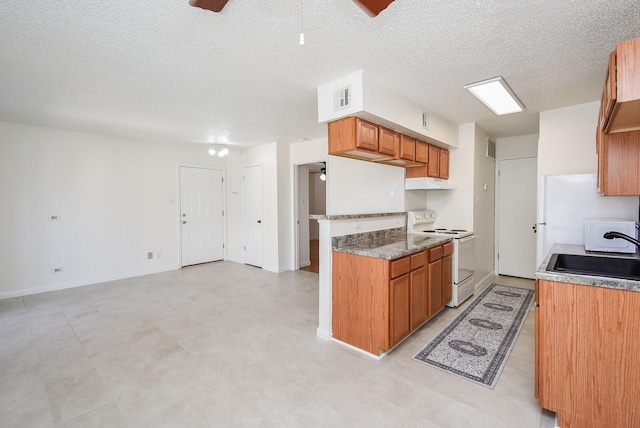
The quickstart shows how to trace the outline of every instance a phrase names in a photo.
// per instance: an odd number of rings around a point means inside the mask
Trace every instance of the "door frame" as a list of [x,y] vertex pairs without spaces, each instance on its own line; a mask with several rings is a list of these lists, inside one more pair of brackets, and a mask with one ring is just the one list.
[[299,166],[308,165],[318,163],[327,163],[327,157],[317,160],[310,160],[300,163],[292,164],[293,170],[293,197],[294,201],[293,206],[293,222],[292,226],[293,230],[293,261],[292,265],[294,270],[300,270],[299,255],[299,211],[300,190],[299,187]]
[[175,211],[177,234],[177,249],[179,269],[182,269],[182,233],[180,209],[181,207],[181,187],[180,168],[184,167],[191,168],[195,168],[221,171],[223,181],[222,186],[222,202],[223,214],[222,218],[223,240],[223,261],[227,261],[227,232],[226,215],[227,211],[226,206],[226,181],[225,168],[221,167],[206,165],[202,165],[182,163],[178,163],[176,166],[176,189],[177,196],[175,200]]
[[[516,160],[521,159],[538,158],[537,154],[532,154],[526,155],[504,157],[496,159],[495,178],[496,187],[495,194],[495,205],[494,209],[495,215],[495,225],[494,248],[494,272],[499,276],[499,261],[498,256],[500,248],[499,247],[500,225],[499,213],[500,203],[500,177],[499,173],[500,169],[499,164],[502,161]],[[537,184],[538,177],[536,173],[536,182]],[[536,193],[536,204],[537,202],[537,191]],[[537,207],[536,209],[536,218],[537,216]]]

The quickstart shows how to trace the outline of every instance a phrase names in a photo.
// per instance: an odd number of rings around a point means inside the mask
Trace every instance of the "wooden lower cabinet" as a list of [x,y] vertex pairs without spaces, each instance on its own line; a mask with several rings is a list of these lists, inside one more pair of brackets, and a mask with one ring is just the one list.
[[453,259],[451,254],[447,256],[443,257],[443,304],[444,306],[452,300],[452,290],[453,292],[452,283],[452,263]]
[[[333,251],[332,258],[332,328],[334,338],[375,355],[380,355],[393,347],[444,307],[443,296],[443,245],[394,260],[369,257]],[[427,257],[430,252],[439,253],[439,259],[432,264]]]
[[430,262],[428,266],[429,306],[428,315],[429,317],[435,314],[444,306],[443,301],[443,287],[442,283],[443,269],[442,257],[437,260]]
[[405,274],[397,278],[392,279],[389,284],[390,306],[389,316],[390,320],[390,337],[389,345],[392,346],[399,342],[410,333],[411,329],[410,320],[410,274]]
[[428,300],[428,287],[426,261],[427,260],[426,251],[422,251],[417,254],[411,256],[411,260],[410,301],[411,306],[410,315],[410,330],[413,331],[426,321],[429,315],[428,310],[429,305]]
[[568,428],[640,427],[640,292],[542,280],[537,280],[536,286],[535,331],[535,392],[541,406],[558,414],[558,426]]

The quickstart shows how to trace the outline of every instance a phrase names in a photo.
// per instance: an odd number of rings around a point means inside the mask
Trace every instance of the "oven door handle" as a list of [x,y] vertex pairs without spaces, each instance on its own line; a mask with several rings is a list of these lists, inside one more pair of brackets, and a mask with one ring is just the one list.
[[471,235],[469,236],[468,236],[461,238],[458,239],[460,243],[463,243],[471,240],[476,239],[477,235]]

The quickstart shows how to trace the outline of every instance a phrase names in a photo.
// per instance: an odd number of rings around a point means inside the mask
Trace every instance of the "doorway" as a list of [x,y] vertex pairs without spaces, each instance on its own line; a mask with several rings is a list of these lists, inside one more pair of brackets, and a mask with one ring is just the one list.
[[527,157],[523,158],[503,159],[498,161],[498,194],[497,227],[498,240],[497,270],[500,275],[504,275],[534,279],[536,269],[536,240],[537,168],[537,157]]
[[193,167],[179,167],[180,195],[181,259],[181,266],[186,266],[220,260],[224,259],[223,204],[223,181],[222,170]]
[[315,162],[307,164],[296,165],[296,211],[295,216],[296,220],[296,269],[319,273],[319,225],[317,220],[310,218],[310,215],[326,215],[326,162]]

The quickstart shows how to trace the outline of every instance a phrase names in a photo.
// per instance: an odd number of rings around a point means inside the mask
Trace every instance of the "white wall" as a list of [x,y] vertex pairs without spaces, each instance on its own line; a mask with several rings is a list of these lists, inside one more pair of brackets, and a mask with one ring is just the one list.
[[[377,81],[361,70],[359,70],[334,81],[319,86],[317,91],[318,97],[318,122],[325,122],[351,115],[355,115],[403,133],[410,136],[442,146],[457,147],[458,137],[458,129],[457,125],[423,108],[413,100],[396,92],[387,86]],[[351,105],[343,110],[336,110],[334,106],[334,91],[345,87],[350,85]],[[422,111],[429,115],[429,128],[422,127]]]
[[[83,285],[179,268],[179,218],[178,165],[209,166],[225,169],[226,160],[208,155],[206,146],[155,143],[40,127],[0,122],[0,195],[5,207],[0,228],[2,246],[0,250],[0,298]],[[60,215],[60,221],[48,221],[48,215]],[[52,274],[53,267],[64,267],[63,273]],[[153,251],[156,257],[147,261],[148,251]]]
[[[295,143],[289,145],[289,161],[292,177],[296,174],[296,165],[301,165],[319,162],[326,162],[328,155],[328,138],[322,138],[314,140]],[[290,188],[291,207],[295,207],[296,201],[295,202],[296,194],[292,180]],[[296,225],[294,221],[290,226],[292,236],[296,236],[297,232],[295,231]],[[293,252],[295,245],[294,239],[291,239],[291,246]],[[318,224],[316,220],[311,220],[315,227],[318,228]],[[292,259],[292,266],[295,266],[295,255]],[[326,193],[326,184],[325,186],[325,195]],[[301,217],[301,222],[304,221]]]
[[476,244],[476,270],[475,274],[476,284],[486,278],[490,274],[494,272],[495,236],[495,220],[496,216],[495,209],[495,182],[496,166],[494,160],[486,156],[487,133],[476,124],[475,128],[474,151],[474,202],[473,218],[474,230],[477,235]]
[[532,156],[537,156],[538,150],[538,142],[539,134],[529,134],[520,136],[501,138],[496,138],[496,158],[514,158]]
[[[476,244],[476,269],[475,280],[477,284],[486,278],[488,274],[494,271],[495,213],[495,162],[486,156],[487,133],[475,123],[468,123],[459,126],[459,149],[450,151],[450,183],[457,187],[453,190],[428,191],[427,202],[428,208],[435,210],[438,215],[438,223],[444,227],[474,230],[477,235]],[[483,190],[486,183],[488,190]]]
[[[289,173],[288,167],[279,166],[278,144],[272,143],[262,145],[240,152],[237,158],[230,160],[228,164],[229,172],[227,182],[228,203],[229,211],[235,214],[230,216],[227,223],[228,249],[228,259],[240,263],[244,263],[244,229],[242,220],[243,188],[243,170],[247,167],[261,165],[263,176],[263,224],[264,240],[263,253],[264,257],[262,268],[272,272],[279,272],[283,269],[280,265],[281,260],[286,260],[286,266],[290,266],[291,260],[286,259],[291,250],[285,250],[284,259],[280,257],[280,230],[283,222],[291,223],[291,217],[282,210],[290,211],[287,206],[283,207],[279,199],[278,190],[278,179],[283,180],[281,168],[285,168],[285,174]],[[284,232],[283,237],[287,239],[288,235]],[[288,182],[283,182],[285,190]],[[288,159],[288,154],[282,155]]]
[[540,113],[540,131],[538,147],[538,175],[547,175],[595,173],[597,169],[597,159],[595,141],[599,102],[592,102],[558,109],[545,111]]
[[438,221],[443,227],[472,229],[474,220],[473,213],[474,179],[475,124],[471,123],[459,126],[459,149],[450,150],[450,174],[449,183],[454,186],[455,190],[433,190],[427,191],[427,207],[435,211],[438,215]]
[[[277,228],[275,231],[275,236],[270,237],[277,242],[277,270],[268,269],[276,272],[281,272],[295,269],[295,265],[292,261],[295,255],[295,247],[291,245],[295,235],[291,226],[294,222],[293,211],[293,201],[290,188],[293,188],[293,176],[291,172],[289,144],[276,143],[277,159],[277,171],[276,182],[272,183],[277,191],[277,212],[275,213],[277,220]],[[270,242],[265,242],[265,246],[268,250],[270,246]]]
[[327,215],[352,214],[363,214],[397,212],[404,212],[404,168],[335,156],[329,156],[327,162]]

